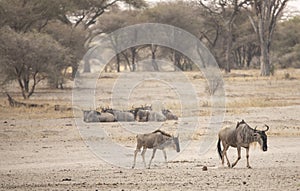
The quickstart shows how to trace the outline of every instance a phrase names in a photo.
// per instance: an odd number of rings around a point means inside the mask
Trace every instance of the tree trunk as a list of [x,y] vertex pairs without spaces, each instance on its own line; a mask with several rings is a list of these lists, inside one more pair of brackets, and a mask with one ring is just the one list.
[[130,62],[128,56],[124,50],[121,54],[122,54],[127,64],[125,64],[125,68],[123,69],[127,70],[129,68],[130,71],[132,71],[131,63]]
[[261,54],[260,58],[261,70],[261,76],[270,76],[270,68],[269,51],[267,45],[267,43],[263,42],[265,43],[261,43]]
[[26,96],[26,94],[22,80],[21,80],[19,76],[18,79],[19,87],[20,87],[23,98],[25,99],[29,98]]
[[118,54],[116,55],[117,63],[117,71],[119,74],[120,70],[120,55]]
[[135,64],[136,58],[136,49],[137,48],[134,47],[130,48],[132,56],[131,63],[132,67],[132,71],[136,71],[136,62]]
[[226,73],[230,73],[231,69],[232,59],[233,61],[232,56],[232,43],[233,39],[232,34],[232,25],[235,18],[236,17],[232,17],[230,21],[228,23],[227,30],[226,49],[226,62],[225,71]]
[[157,45],[151,44],[151,52],[152,64],[154,71],[159,71],[158,64],[157,66],[156,59],[156,55]]
[[76,64],[75,63],[72,67],[72,77],[73,79],[77,76],[76,75],[78,69],[78,65]]
[[180,57],[177,51],[173,50],[173,57],[174,71],[180,71],[181,67],[180,66]]
[[24,91],[27,93],[29,92],[29,79],[26,77],[23,78]]
[[270,70],[269,53],[267,41],[267,36],[265,33],[265,28],[264,21],[261,16],[258,21],[258,32],[260,43],[260,51],[261,53],[260,58],[261,72],[261,76],[269,76],[270,74]]
[[91,72],[90,65],[88,62],[84,62],[84,68],[83,72],[86,73],[90,73]]

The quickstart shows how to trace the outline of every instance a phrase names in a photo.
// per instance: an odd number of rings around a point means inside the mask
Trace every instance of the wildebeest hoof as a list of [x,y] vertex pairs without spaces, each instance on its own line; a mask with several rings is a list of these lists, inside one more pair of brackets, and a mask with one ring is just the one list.
[[248,169],[252,169],[252,167],[251,166],[247,166]]

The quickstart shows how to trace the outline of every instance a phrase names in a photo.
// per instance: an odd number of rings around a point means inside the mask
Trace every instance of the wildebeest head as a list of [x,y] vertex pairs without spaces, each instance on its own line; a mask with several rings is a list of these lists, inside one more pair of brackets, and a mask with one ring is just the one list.
[[108,107],[107,108],[103,107],[102,109],[101,107],[101,112],[105,113],[109,113],[113,114],[113,109]]
[[254,135],[261,147],[263,151],[267,151],[267,136],[265,132],[269,130],[269,126],[265,125],[267,128],[267,129],[262,131],[258,130],[255,129],[254,132],[255,132]]
[[167,119],[168,120],[178,120],[178,117],[169,110],[167,109],[162,109],[162,113]]
[[176,150],[177,152],[181,152],[180,151],[179,136],[171,136],[170,134],[168,138],[163,144],[165,148],[170,148]]

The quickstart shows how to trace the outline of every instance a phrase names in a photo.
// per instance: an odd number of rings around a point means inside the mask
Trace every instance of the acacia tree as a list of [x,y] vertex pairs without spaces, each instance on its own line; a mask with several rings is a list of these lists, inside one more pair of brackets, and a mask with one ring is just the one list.
[[260,50],[261,54],[260,58],[261,76],[269,76],[271,73],[270,50],[272,40],[277,23],[283,11],[287,4],[288,0],[250,0],[251,8],[247,7],[245,8],[249,11],[248,13],[249,19],[256,34],[260,45]]
[[62,19],[65,23],[72,24],[71,19],[75,20],[74,26],[82,25],[86,29],[95,24],[100,16],[101,16],[106,12],[109,10],[113,10],[114,7],[118,7],[119,4],[129,5],[133,7],[134,8],[142,8],[147,6],[147,3],[143,0],[90,0],[68,0],[71,4],[71,11],[66,14]]
[[7,27],[0,30],[0,56],[1,54],[0,62],[1,74],[4,79],[3,84],[15,80],[17,81],[24,99],[29,98],[33,94],[38,83],[44,79],[54,71],[59,73],[63,65],[70,62],[70,58],[67,54],[68,50],[55,41],[53,38],[45,34],[30,32],[22,34],[16,32]]
[[[299,55],[300,49],[300,16],[295,16],[294,18],[287,20],[284,21],[279,23],[275,33],[274,36],[274,43],[272,43],[272,60],[279,65],[279,67],[285,68],[289,67],[293,67],[300,68],[300,53]],[[281,48],[283,47],[289,47],[287,48]]]
[[[80,27],[76,27],[76,28],[69,25],[64,24],[59,21],[55,20],[48,23],[47,26],[41,31],[50,35],[58,42],[63,46],[68,48],[69,51],[68,54],[71,55],[72,60],[71,65],[65,65],[65,69],[67,69],[67,67],[72,67],[72,76],[70,77],[74,78],[77,71],[79,61],[80,61],[85,53],[85,47],[84,47],[86,35],[85,30]],[[63,75],[59,72],[57,75],[62,79]],[[54,80],[55,84],[58,81]]]
[[239,68],[243,68],[245,67],[249,68],[251,63],[255,64],[256,63],[251,61],[256,57],[259,58],[260,54],[259,44],[256,37],[256,34],[252,32],[252,27],[248,19],[248,17],[245,11],[241,10],[235,22],[235,26],[239,26],[238,27],[234,27],[233,36],[234,34],[234,43],[232,49],[233,50],[235,67]]
[[[233,61],[233,52],[232,48],[234,39],[233,34],[233,26],[241,8],[247,3],[247,0],[225,0],[219,1],[215,0],[211,1],[208,5],[207,3],[202,1],[203,0],[199,0],[199,3],[201,7],[203,7],[207,14],[209,14],[212,19],[213,19],[215,24],[220,26],[216,29],[223,29],[224,33],[223,35],[226,46],[225,57],[226,62],[225,69],[226,72],[230,72],[231,68],[231,65]],[[221,34],[218,30],[216,34]]]
[[62,7],[69,7],[68,4],[71,4],[66,0],[57,1],[55,0],[29,0],[31,1],[23,0],[13,0],[7,1],[3,0],[5,1],[0,1],[0,14],[3,25],[1,26],[7,25],[15,31],[17,32],[21,32],[25,33],[34,30],[40,31],[47,25],[50,20],[59,19],[65,16],[69,9]]
[[[157,5],[144,11],[141,15],[142,15],[141,22],[146,22],[161,23],[171,25],[180,28],[189,32],[195,35],[195,36],[199,36],[199,29],[202,28],[202,20],[199,14],[198,7],[194,2],[180,1],[176,1],[174,2],[163,2],[157,3]],[[174,70],[180,69],[184,70],[187,68],[192,68],[192,62],[185,56],[181,53],[175,50],[168,48],[169,49],[161,48],[158,52],[156,46],[151,45],[146,48],[149,48],[151,53],[152,63],[154,70],[157,70],[158,67],[156,65],[153,58],[155,58],[156,54],[163,51],[163,55],[170,58],[174,65]],[[173,34],[170,34],[171,38]]]

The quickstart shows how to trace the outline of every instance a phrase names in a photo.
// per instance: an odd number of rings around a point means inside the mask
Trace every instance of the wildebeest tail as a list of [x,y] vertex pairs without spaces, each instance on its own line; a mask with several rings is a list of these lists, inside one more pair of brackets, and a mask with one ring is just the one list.
[[222,159],[222,155],[221,142],[220,137],[217,144],[217,146],[218,152],[221,159]]

